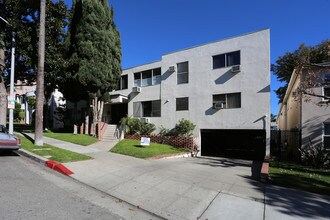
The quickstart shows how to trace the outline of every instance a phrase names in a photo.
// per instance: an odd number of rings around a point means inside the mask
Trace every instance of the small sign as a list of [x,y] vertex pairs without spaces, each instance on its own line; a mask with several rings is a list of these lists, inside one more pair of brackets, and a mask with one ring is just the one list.
[[8,109],[15,109],[15,99],[12,99],[9,95],[7,101],[8,99]]
[[141,145],[144,146],[149,146],[150,144],[150,138],[142,137],[141,138]]

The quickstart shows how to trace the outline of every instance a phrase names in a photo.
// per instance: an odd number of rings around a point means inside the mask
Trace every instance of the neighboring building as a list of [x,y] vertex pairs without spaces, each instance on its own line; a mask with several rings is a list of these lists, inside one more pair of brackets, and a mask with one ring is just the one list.
[[[314,144],[322,143],[324,147],[330,149],[330,111],[329,102],[330,101],[320,96],[330,97],[330,87],[325,85],[325,84],[329,85],[330,77],[330,71],[325,69],[324,66],[330,65],[329,63],[315,65],[314,67],[304,68],[300,71],[294,70],[292,75],[283,101],[280,107],[277,120],[278,129],[282,131],[291,131],[295,132],[299,131],[299,147],[306,147],[310,144],[310,140]],[[305,80],[311,74],[317,76],[313,78],[313,84],[317,85],[306,92],[315,95],[300,95],[299,89],[301,91],[305,84]],[[288,139],[285,134],[281,136],[282,142]],[[285,132],[288,134],[291,132]]]
[[122,72],[120,84],[117,90],[110,93],[112,101],[104,106],[104,116],[109,122],[116,124],[127,114],[139,118],[143,121],[155,124],[157,128],[161,126],[169,129],[173,128],[180,119],[185,118],[196,124],[194,135],[196,137],[201,155],[242,157],[249,158],[256,157],[260,158],[264,156],[266,148],[269,153],[270,111],[270,33],[269,29],[255,32],[163,55],[160,61],[147,64],[127,69]]

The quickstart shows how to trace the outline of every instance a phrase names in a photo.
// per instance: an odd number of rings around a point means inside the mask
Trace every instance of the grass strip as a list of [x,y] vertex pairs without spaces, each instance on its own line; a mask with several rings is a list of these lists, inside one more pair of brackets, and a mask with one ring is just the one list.
[[330,170],[321,169],[317,169],[296,164],[280,162],[272,162],[270,165],[270,175],[271,179],[274,184],[286,187],[299,189],[315,193],[321,194],[330,195]]
[[161,155],[172,154],[176,154],[186,152],[190,152],[184,149],[176,148],[172,146],[164,144],[152,143],[151,142],[149,146],[141,146],[139,140],[124,139],[115,145],[110,151],[111,152],[125,155],[132,156],[138,158],[148,158],[157,156]]
[[57,133],[49,131],[48,132],[44,132],[44,136],[72,143],[84,146],[87,146],[97,142],[99,140],[96,138],[88,135],[82,134],[64,133]]
[[[85,155],[66,150],[64,149],[58,148],[48,144],[44,144],[43,146],[37,146],[33,144],[32,140],[20,135],[16,135],[21,139],[21,148],[38,155],[44,157],[46,156],[48,159],[58,162],[62,163],[78,161],[92,159],[90,156]],[[50,156],[49,159],[47,156]]]

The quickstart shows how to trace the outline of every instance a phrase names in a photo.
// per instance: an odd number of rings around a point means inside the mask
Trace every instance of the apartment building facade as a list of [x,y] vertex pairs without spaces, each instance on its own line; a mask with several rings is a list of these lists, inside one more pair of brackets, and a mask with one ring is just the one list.
[[147,123],[154,123],[158,129],[161,126],[169,129],[173,128],[178,121],[183,118],[190,120],[196,125],[194,132],[200,150],[199,154],[207,156],[240,156],[252,151],[256,152],[261,155],[269,152],[270,108],[270,29],[259,31],[198,46],[163,55],[162,60],[123,70],[119,86],[117,90],[110,93],[111,100],[104,108],[104,117],[108,117],[110,122],[115,124],[119,122],[120,118],[127,114],[138,118]]
[[[299,131],[299,147],[307,148],[311,143],[313,144],[322,144],[325,149],[330,149],[330,115],[329,100],[323,97],[330,97],[330,89],[329,85],[330,79],[330,72],[323,67],[330,66],[330,63],[325,63],[323,64],[319,64],[313,67],[304,68],[300,71],[295,69],[292,74],[286,93],[278,114],[277,121],[278,129],[282,131]],[[306,92],[314,95],[299,95],[298,90],[304,87],[302,84],[310,74],[315,75],[312,80],[313,87],[308,89]],[[282,142],[288,142],[289,137],[282,135]]]

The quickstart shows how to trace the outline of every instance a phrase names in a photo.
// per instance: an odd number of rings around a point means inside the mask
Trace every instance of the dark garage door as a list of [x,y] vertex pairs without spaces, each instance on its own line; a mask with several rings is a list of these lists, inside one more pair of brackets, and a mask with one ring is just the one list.
[[234,158],[253,160],[263,160],[265,155],[266,143],[265,145],[266,135],[266,130],[236,130],[201,130],[201,156],[214,156]]

